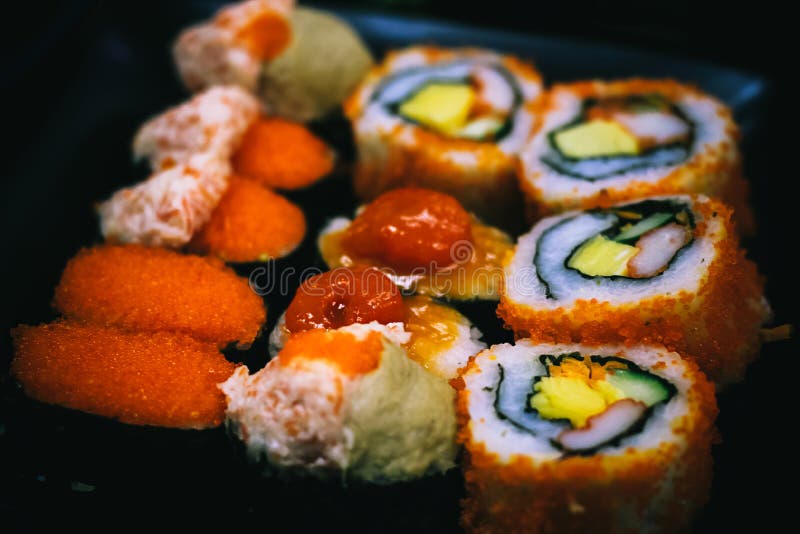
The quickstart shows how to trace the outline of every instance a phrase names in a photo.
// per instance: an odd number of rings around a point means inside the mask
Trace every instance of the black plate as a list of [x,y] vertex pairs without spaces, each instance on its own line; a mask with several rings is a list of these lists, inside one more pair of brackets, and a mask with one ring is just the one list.
[[[463,492],[459,472],[396,487],[345,487],[307,482],[283,482],[259,477],[222,430],[191,432],[129,426],[28,400],[7,377],[2,383],[3,409],[0,430],[3,516],[31,528],[43,523],[100,525],[102,520],[149,523],[154,519],[188,525],[257,523],[266,529],[277,524],[300,529],[458,531],[458,501]],[[4,266],[6,315],[3,330],[20,322],[39,323],[53,317],[48,305],[62,267],[78,248],[100,241],[92,205],[119,187],[142,179],[147,171],[132,166],[129,144],[136,127],[147,117],[186,97],[173,73],[168,54],[169,41],[186,23],[208,16],[216,3],[201,3],[145,28],[118,18],[101,24],[63,87],[56,79],[48,115],[34,130],[35,138],[13,157],[5,186],[3,220],[10,259]],[[685,59],[591,43],[508,33],[434,21],[349,11],[342,12],[376,52],[413,43],[485,46],[533,59],[549,82],[591,77],[670,77],[693,82],[730,104],[744,133],[743,146],[749,176],[759,176],[753,184],[762,237],[748,244],[769,279],[769,289],[779,320],[790,318],[789,293],[776,291],[789,281],[772,247],[781,216],[768,208],[775,194],[769,186],[765,107],[770,89],[768,81],[748,73]],[[791,351],[788,342],[765,347],[762,359],[752,366],[746,382],[720,396],[722,444],[715,447],[716,471],[712,499],[695,525],[702,530],[739,526],[778,495],[768,485],[769,475],[783,464],[766,433],[788,423],[777,407],[781,388],[788,388],[789,373],[773,373],[771,362]],[[291,284],[283,294],[276,290],[266,297],[271,323],[285,307],[304,268],[318,264],[312,241],[320,224],[331,215],[350,212],[355,205],[346,176],[337,175],[305,192],[290,194],[307,212],[311,229],[301,250],[267,269],[296,269]],[[490,343],[509,339],[488,305],[469,305],[462,308],[483,329]],[[316,125],[317,131],[347,153],[346,127],[335,122]],[[243,358],[253,368],[264,363],[264,340]],[[2,342],[4,370],[11,354],[7,335]],[[255,266],[238,266],[241,274],[249,274]]]

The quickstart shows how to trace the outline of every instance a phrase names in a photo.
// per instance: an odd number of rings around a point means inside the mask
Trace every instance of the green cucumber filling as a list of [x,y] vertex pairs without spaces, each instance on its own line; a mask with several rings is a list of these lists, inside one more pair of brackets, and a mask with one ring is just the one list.
[[567,123],[547,134],[550,151],[541,158],[544,163],[560,173],[574,178],[593,181],[616,176],[631,171],[680,164],[688,158],[694,135],[694,126],[680,108],[659,94],[640,94],[600,99],[588,99],[583,102],[580,113]]
[[555,448],[566,453],[590,454],[600,448],[618,443],[623,438],[640,432],[655,408],[669,402],[677,390],[671,383],[625,359],[615,356],[584,356],[575,352],[561,355],[543,355],[538,358],[544,369],[543,373],[533,377],[509,373],[500,365],[500,378],[496,389],[495,410],[500,418],[508,421],[521,430],[550,441]]

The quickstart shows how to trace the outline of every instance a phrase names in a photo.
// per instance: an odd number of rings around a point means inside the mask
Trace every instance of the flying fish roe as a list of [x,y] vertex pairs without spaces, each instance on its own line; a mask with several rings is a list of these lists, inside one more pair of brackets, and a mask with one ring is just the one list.
[[230,262],[264,261],[288,255],[299,245],[305,236],[306,228],[305,217],[301,209],[282,196],[275,193],[257,183],[237,177],[233,177],[227,190],[213,212],[209,221],[195,235],[189,245],[191,249],[204,254],[212,254]]
[[247,280],[239,277],[219,260],[191,255],[184,255],[168,250],[137,245],[114,246],[104,245],[82,250],[68,262],[55,292],[54,307],[67,318],[130,330],[179,332],[223,346],[234,341],[245,347],[256,338],[266,318],[266,311],[262,299],[250,289]]
[[218,426],[224,418],[225,396],[216,387],[233,373],[234,365],[226,360],[213,343],[198,341],[187,335],[169,332],[132,333],[97,325],[58,321],[42,326],[20,326],[12,331],[15,350],[10,372],[22,385],[27,395],[41,401],[115,419],[128,424],[198,429]]
[[360,339],[350,332],[331,330],[312,329],[292,335],[278,355],[278,361],[284,366],[290,365],[294,359],[324,360],[333,363],[345,374],[351,376],[363,375],[377,368],[380,363],[383,350],[383,336],[378,332],[370,332],[365,338]]
[[267,186],[282,189],[298,189],[308,186],[331,172],[335,159],[334,152],[323,142],[302,125],[279,118],[261,118],[253,123],[245,134],[232,160],[235,171],[242,176],[255,180]]

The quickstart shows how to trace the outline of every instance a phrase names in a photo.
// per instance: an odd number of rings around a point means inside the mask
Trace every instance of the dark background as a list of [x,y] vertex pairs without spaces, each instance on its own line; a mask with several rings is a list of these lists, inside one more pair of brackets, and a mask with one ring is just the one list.
[[[174,74],[167,48],[178,31],[211,2],[44,2],[18,4],[4,17],[0,78],[4,111],[0,190],[2,225],[6,237],[2,265],[2,315],[0,325],[0,376],[4,374],[10,355],[9,328],[19,323],[37,323],[49,319],[47,306],[65,260],[98,237],[91,202],[105,197],[120,185],[140,178],[143,170],[118,163],[130,159],[129,139],[143,119],[184,97]],[[28,402],[8,379],[2,376],[3,403],[0,409],[0,521],[30,529],[48,523],[100,526],[107,520],[148,524],[154,519],[181,524],[235,524],[241,520],[282,523],[296,514],[299,529],[323,522],[327,513],[333,527],[436,531],[453,527],[457,513],[452,493],[460,491],[460,480],[453,476],[399,488],[337,490],[319,485],[263,485],[235,454],[221,459],[208,453],[229,447],[223,434],[191,436],[175,431],[133,428]],[[794,202],[797,131],[791,80],[796,62],[791,16],[767,2],[750,3],[746,7],[700,2],[595,2],[583,0],[556,3],[495,1],[476,4],[454,1],[399,0],[374,2],[315,2],[317,6],[357,8],[471,24],[541,36],[609,43],[742,69],[768,80],[771,88],[762,105],[763,126],[744,148],[760,224],[758,238],[745,243],[768,278],[768,292],[779,322],[797,324],[796,295],[790,251],[798,244]],[[773,484],[796,470],[796,455],[784,429],[793,424],[796,404],[788,396],[796,387],[792,369],[783,363],[797,354],[797,343],[783,342],[768,347],[743,384],[722,395],[720,424],[723,442],[715,451],[716,467],[714,496],[696,526],[698,531],[729,530],[753,525],[776,526],[794,515],[790,497]],[[136,98],[127,113],[115,116],[113,123],[74,131],[77,144],[51,134],[51,125],[104,103],[104,95],[71,91],[81,80],[114,76],[113,69],[102,73],[91,69],[101,48],[123,66],[135,55],[135,65],[147,64],[139,81],[132,75],[130,91]],[[62,175],[73,183],[53,182],[53,177],[36,175],[52,159],[69,162]],[[352,521],[358,513],[383,520],[380,524]],[[266,505],[280,493],[283,513]]]

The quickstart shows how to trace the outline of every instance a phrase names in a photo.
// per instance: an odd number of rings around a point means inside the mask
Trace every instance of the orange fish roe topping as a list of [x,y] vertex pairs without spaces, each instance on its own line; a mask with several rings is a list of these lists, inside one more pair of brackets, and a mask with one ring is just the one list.
[[384,349],[382,335],[378,332],[370,332],[364,339],[360,340],[352,333],[333,330],[312,329],[292,335],[278,355],[278,360],[282,366],[288,366],[295,359],[325,360],[335,364],[344,374],[351,376],[363,375],[377,368],[380,363],[382,353]]
[[309,185],[331,172],[335,159],[333,151],[323,142],[302,125],[278,118],[261,118],[253,123],[247,131],[232,161],[236,172],[244,177],[256,180],[267,186],[283,189],[299,189]]
[[204,343],[182,334],[166,332],[146,333],[130,333],[97,325],[60,321],[36,327],[24,325],[13,330],[15,356],[11,366],[11,374],[20,381],[27,395],[41,401],[116,419],[129,424],[187,428],[205,428],[218,426],[224,418],[225,398],[216,385],[226,380],[234,371],[234,364],[228,362],[212,343]]
[[55,292],[54,307],[68,318],[136,330],[153,331],[172,330],[223,346],[234,340],[245,346],[255,339],[267,315],[262,299],[250,289],[246,279],[241,278],[216,259],[182,254],[158,248],[149,248],[138,245],[114,246],[105,245],[82,250],[68,262]]
[[314,328],[337,328],[355,323],[368,323],[374,321],[384,324],[404,321],[406,310],[400,291],[392,281],[378,269],[369,267],[356,267],[352,269],[337,269],[316,275],[304,281],[298,289],[286,312],[286,327],[291,332],[298,332]]
[[227,261],[237,262],[254,261],[262,261],[287,255],[297,247],[305,236],[306,228],[305,217],[301,209],[285,198],[252,181],[235,177],[230,180],[230,186],[213,212],[208,223],[199,230],[190,244],[191,249],[204,254],[213,254]]
[[392,267],[405,270],[417,268],[440,269],[452,265],[456,260],[453,249],[461,243],[472,243],[471,218],[454,197],[428,189],[403,188],[384,193],[370,204],[353,220],[342,240],[343,248],[359,256],[377,259]]

